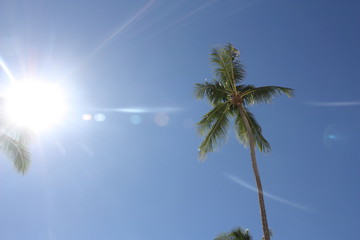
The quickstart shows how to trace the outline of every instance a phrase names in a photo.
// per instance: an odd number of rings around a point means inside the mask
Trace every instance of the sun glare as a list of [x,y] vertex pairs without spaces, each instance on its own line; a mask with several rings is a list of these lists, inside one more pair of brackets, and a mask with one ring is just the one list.
[[55,84],[47,82],[35,81],[26,81],[22,82],[17,82],[12,84],[4,93],[5,104],[4,108],[4,112],[7,118],[10,122],[22,127],[26,127],[34,131],[38,131],[47,129],[61,121],[64,116],[66,109],[64,94],[61,88]]

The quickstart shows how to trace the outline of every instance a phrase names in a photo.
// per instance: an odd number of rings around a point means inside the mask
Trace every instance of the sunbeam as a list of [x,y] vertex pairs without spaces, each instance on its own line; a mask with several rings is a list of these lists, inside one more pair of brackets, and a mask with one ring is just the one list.
[[209,0],[211,1],[207,1],[206,3],[195,9],[181,18],[172,25],[176,25],[186,20],[196,14],[200,12],[217,1],[218,0]]
[[[307,207],[291,201],[284,199],[269,193],[263,191],[264,196],[292,207],[311,212],[312,210]],[[257,188],[247,183],[239,178],[227,173],[223,173],[223,175],[232,181],[252,191],[257,193]]]
[[146,5],[137,12],[136,12],[134,16],[130,18],[130,19],[115,30],[110,36],[106,38],[96,47],[94,49],[89,55],[88,58],[90,58],[101,49],[117,36],[122,32],[128,27],[132,24],[139,20],[145,13],[155,2],[155,0],[149,0]]
[[7,76],[12,82],[16,81],[14,76],[12,74],[7,66],[1,57],[0,58],[0,66],[3,70]]
[[307,105],[317,106],[324,107],[334,107],[351,106],[360,106],[360,101],[340,101],[338,102],[306,102]]
[[182,109],[177,107],[172,107],[154,108],[148,108],[138,107],[135,107],[131,108],[94,108],[90,110],[99,111],[109,112],[128,113],[172,113],[182,111]]

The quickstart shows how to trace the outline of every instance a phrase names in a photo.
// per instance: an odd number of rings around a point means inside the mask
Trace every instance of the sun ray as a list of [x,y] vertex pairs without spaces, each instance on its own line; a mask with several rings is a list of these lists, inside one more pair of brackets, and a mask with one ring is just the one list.
[[16,80],[15,78],[5,63],[1,57],[0,58],[0,66],[3,70],[9,79],[13,82],[17,81]]

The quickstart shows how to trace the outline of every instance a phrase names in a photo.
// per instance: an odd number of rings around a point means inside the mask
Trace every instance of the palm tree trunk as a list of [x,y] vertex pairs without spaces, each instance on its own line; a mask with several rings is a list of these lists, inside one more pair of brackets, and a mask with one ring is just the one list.
[[247,119],[245,110],[241,107],[239,107],[240,113],[240,115],[245,125],[249,140],[250,149],[252,164],[253,169],[257,186],[258,192],[258,197],[259,201],[262,224],[262,225],[264,236],[264,240],[270,240],[270,233],[267,221],[267,219],[263,194],[262,186],[259,172],[256,159],[255,150],[255,143],[254,139],[248,119]]

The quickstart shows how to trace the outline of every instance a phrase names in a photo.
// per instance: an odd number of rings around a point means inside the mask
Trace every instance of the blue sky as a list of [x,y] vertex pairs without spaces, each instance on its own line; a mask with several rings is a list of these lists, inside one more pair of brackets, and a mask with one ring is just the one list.
[[[202,139],[197,134],[194,125],[210,108],[205,101],[196,101],[193,96],[194,84],[212,78],[209,62],[209,53],[212,47],[230,42],[241,51],[241,59],[247,70],[246,82],[257,86],[276,85],[295,88],[296,98],[278,97],[273,104],[255,106],[251,109],[262,126],[266,138],[270,141],[273,151],[265,155],[258,152],[258,161],[264,189],[269,194],[265,197],[269,224],[274,234],[273,239],[342,239],[356,239],[360,222],[359,153],[360,119],[359,109],[360,47],[359,16],[360,4],[356,1],[206,0],[190,1],[155,0],[127,1],[99,1],[1,0],[0,5],[0,56],[17,80],[29,75],[41,76],[61,83],[68,94],[71,110],[61,125],[39,135],[32,145],[32,164],[28,172],[23,176],[15,171],[10,161],[1,154],[0,169],[0,239],[126,239],[130,240],[145,239],[213,239],[220,233],[238,226],[249,229],[255,240],[262,236],[257,195],[252,189],[255,185],[250,162],[249,151],[239,144],[233,134],[219,151],[209,154],[206,162],[200,163],[197,158],[197,148]],[[105,116],[103,121],[83,121],[82,114]],[[0,85],[5,86],[9,80],[5,72],[0,70]]]

